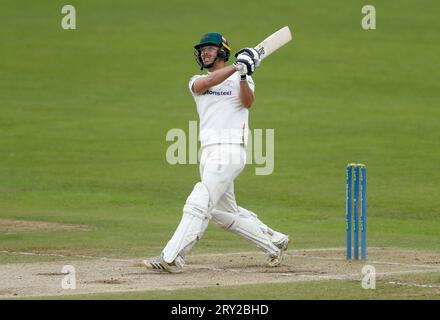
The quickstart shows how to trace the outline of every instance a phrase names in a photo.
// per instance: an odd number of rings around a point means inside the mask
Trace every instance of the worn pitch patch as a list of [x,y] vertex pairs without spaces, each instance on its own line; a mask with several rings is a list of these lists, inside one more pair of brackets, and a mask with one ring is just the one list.
[[0,219],[0,232],[12,233],[15,232],[44,231],[42,230],[53,231],[61,230],[66,231],[78,231],[91,229],[87,225],[66,224],[54,222],[40,221],[23,220],[9,219]]

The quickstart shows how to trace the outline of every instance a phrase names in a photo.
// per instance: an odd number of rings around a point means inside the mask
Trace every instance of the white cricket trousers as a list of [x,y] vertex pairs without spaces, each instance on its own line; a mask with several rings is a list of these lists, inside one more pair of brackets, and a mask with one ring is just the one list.
[[238,235],[252,242],[269,254],[276,255],[280,250],[271,241],[270,235],[274,232],[260,221],[254,213],[238,206],[235,199],[233,180],[242,172],[246,162],[246,147],[241,144],[216,144],[203,147],[200,162],[200,173],[201,181],[196,184],[185,204],[182,218],[174,234],[162,252],[163,257],[166,262],[170,263],[179,257],[184,260],[186,254],[202,236],[212,218],[217,225]]

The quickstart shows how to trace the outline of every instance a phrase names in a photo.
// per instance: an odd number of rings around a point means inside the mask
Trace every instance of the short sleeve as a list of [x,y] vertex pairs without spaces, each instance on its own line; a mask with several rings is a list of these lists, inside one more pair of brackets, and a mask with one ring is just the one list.
[[192,89],[192,87],[195,81],[200,78],[205,76],[203,75],[195,75],[191,77],[189,81],[189,89],[192,95],[196,95],[195,94]]

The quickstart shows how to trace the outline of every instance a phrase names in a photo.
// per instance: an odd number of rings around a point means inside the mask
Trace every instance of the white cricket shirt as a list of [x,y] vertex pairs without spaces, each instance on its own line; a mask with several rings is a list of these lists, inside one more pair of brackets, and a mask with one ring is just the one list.
[[[191,78],[189,82],[189,88],[195,100],[200,120],[199,123],[200,141],[202,146],[220,143],[235,143],[247,145],[248,139],[248,132],[249,128],[248,124],[249,110],[241,104],[239,95],[240,89],[240,76],[237,71],[223,82],[210,88],[204,94],[195,94],[192,90],[193,83],[198,79],[208,75],[196,75]],[[247,77],[247,81],[253,93],[255,90],[255,86],[251,77]]]

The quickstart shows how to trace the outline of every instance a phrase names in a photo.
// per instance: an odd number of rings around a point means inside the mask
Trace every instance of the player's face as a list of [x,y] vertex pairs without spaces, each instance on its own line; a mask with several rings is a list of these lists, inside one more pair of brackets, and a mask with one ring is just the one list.
[[201,55],[202,59],[205,64],[209,64],[213,62],[217,56],[219,48],[217,46],[209,45],[201,48]]

